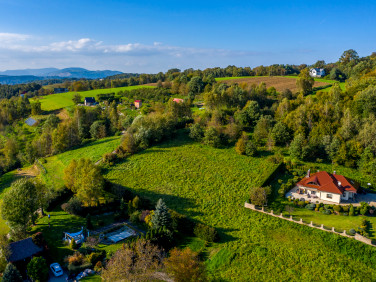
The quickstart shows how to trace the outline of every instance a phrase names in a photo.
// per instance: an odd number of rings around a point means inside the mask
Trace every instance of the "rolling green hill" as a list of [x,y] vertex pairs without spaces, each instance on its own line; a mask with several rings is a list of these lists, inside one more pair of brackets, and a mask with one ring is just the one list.
[[[74,94],[78,93],[81,95],[82,99],[86,97],[95,97],[99,94],[115,93],[116,94],[121,91],[127,90],[131,90],[141,88],[152,88],[155,86],[140,85],[135,86],[130,86],[114,88],[102,89],[97,89],[88,91],[78,92],[70,92],[58,94],[53,94],[45,96],[38,97],[39,101],[41,102],[42,110],[47,111],[51,111],[71,106],[75,105],[72,100]],[[37,100],[34,97],[31,101],[32,102]]]

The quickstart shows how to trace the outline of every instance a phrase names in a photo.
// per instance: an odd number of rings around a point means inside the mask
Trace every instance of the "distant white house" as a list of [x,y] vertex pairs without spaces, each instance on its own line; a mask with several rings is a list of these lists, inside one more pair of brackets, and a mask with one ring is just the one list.
[[325,70],[322,68],[311,68],[310,71],[310,76],[313,77],[321,77],[325,76]]

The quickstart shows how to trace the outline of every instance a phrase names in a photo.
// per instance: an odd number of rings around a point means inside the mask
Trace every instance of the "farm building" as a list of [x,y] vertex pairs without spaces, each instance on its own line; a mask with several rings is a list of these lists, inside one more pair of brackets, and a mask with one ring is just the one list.
[[85,98],[84,102],[85,106],[91,106],[96,104],[96,101],[94,97],[85,97]]
[[313,77],[321,77],[325,76],[325,70],[322,68],[311,68],[310,71],[310,76]]
[[54,88],[54,93],[56,94],[60,93],[64,93],[68,92],[68,89],[66,88]]
[[137,110],[138,109],[142,107],[142,101],[140,100],[136,100],[135,99],[134,104]]
[[325,171],[321,171],[311,175],[309,170],[306,177],[299,181],[296,188],[297,197],[301,196],[314,199],[318,199],[336,203],[341,203],[342,201],[353,200],[355,199],[359,185],[355,182],[341,175],[335,173],[331,174]]
[[181,103],[185,101],[184,100],[179,98],[173,98],[173,101],[177,103]]

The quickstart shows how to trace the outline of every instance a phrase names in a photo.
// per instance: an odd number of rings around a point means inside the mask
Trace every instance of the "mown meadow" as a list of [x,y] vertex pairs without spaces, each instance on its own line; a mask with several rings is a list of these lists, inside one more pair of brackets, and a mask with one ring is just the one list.
[[[41,103],[42,110],[47,111],[52,111],[67,107],[75,105],[72,100],[73,96],[77,93],[81,95],[82,99],[86,97],[97,97],[98,94],[102,94],[115,93],[115,95],[121,91],[130,90],[141,88],[152,88],[155,86],[141,85],[131,86],[103,89],[97,89],[88,91],[76,92],[70,92],[58,94],[53,94],[45,96],[38,97],[38,99]],[[31,102],[35,101],[34,97]]]
[[160,198],[164,199],[170,208],[187,215],[197,221],[216,227],[220,235],[220,241],[205,248],[204,255],[208,269],[213,279],[225,281],[243,281],[258,280],[277,281],[300,280],[348,280],[369,281],[376,279],[376,269],[375,262],[376,249],[356,241],[275,218],[249,210],[243,207],[251,187],[259,184],[262,179],[273,171],[276,165],[272,163],[265,157],[254,158],[236,155],[234,148],[217,149],[195,143],[180,135],[177,139],[158,145],[139,153],[116,165],[107,173],[106,178],[125,187],[142,196],[155,201]]

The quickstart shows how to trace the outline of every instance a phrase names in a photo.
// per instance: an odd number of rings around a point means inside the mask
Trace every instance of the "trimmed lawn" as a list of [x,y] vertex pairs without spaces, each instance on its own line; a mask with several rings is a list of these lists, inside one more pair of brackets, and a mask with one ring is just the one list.
[[[294,211],[290,214],[297,218],[301,218],[305,221],[308,222],[312,221],[315,224],[323,224],[328,227],[334,227],[337,229],[349,231],[351,229],[357,229],[361,224],[361,222],[364,218],[370,221],[372,227],[370,231],[372,238],[376,240],[375,233],[376,221],[376,217],[362,216],[361,215],[355,216],[329,215],[322,214],[322,213],[299,208],[294,208]],[[288,214],[286,211],[284,214]]]
[[[42,110],[47,111],[51,111],[71,106],[75,105],[72,100],[73,96],[78,92],[84,100],[85,97],[97,97],[98,94],[102,94],[115,93],[115,95],[120,91],[137,89],[140,88],[154,88],[154,86],[142,85],[138,85],[136,86],[130,86],[114,88],[102,89],[97,89],[88,91],[76,92],[70,92],[58,94],[53,94],[45,96],[38,97],[37,99],[41,102]],[[36,97],[29,100],[32,102],[36,101]]]
[[[77,232],[81,230],[81,227],[85,226],[85,218],[71,215],[65,212],[59,207],[54,210],[46,213],[46,214],[50,214],[50,221],[46,215],[38,220],[36,226],[33,226],[32,233],[39,232],[43,232],[44,236],[45,237],[52,256],[56,261],[63,265],[64,263],[64,258],[68,255],[74,254],[67,244],[65,244],[63,240],[64,236],[64,232]],[[104,226],[108,225],[114,222],[113,215],[103,215],[99,216],[92,216],[92,222],[95,229],[100,228],[97,221],[101,220],[104,222]],[[108,246],[100,245],[100,249],[110,250],[111,249],[118,249],[122,243],[118,243],[117,246],[113,245]],[[48,222],[50,222],[51,227],[48,226]]]

